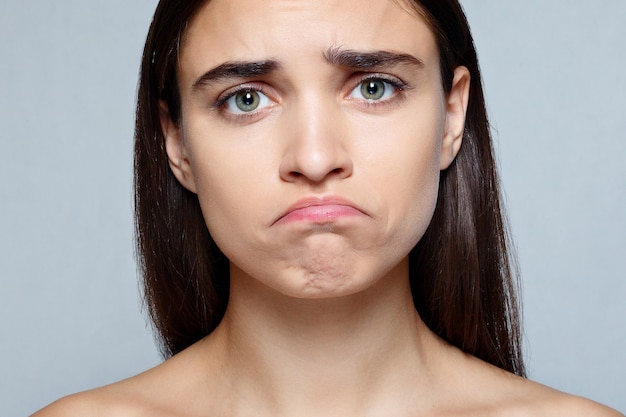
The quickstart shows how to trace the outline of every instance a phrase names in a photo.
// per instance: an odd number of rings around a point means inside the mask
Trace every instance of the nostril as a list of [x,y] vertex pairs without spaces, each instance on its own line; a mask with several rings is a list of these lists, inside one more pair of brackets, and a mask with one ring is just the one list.
[[351,167],[338,167],[330,171],[329,175],[342,178],[350,176],[351,172]]
[[319,149],[308,146],[292,146],[280,162],[279,172],[282,179],[289,182],[296,181],[306,181],[312,183],[318,183],[326,180],[341,179],[349,177],[352,173],[352,162],[349,155],[345,151],[338,148],[334,143],[327,141],[333,144],[334,148],[328,147],[330,149]]

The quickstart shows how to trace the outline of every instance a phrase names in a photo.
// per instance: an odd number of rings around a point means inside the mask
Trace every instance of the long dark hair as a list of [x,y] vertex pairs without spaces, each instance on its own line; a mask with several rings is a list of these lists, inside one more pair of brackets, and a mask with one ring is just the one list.
[[[525,372],[521,351],[520,321],[514,267],[500,205],[500,193],[475,46],[463,11],[457,0],[414,0],[415,7],[429,25],[436,37],[440,53],[441,80],[445,91],[451,91],[454,68],[463,65],[471,72],[470,95],[462,146],[454,162],[441,176],[439,194],[434,216],[424,236],[410,254],[410,279],[415,306],[425,323],[439,336],[461,349],[501,368],[523,376]],[[191,19],[208,0],[161,0],[158,5],[148,35],[143,55],[138,94],[135,139],[135,196],[138,257],[143,279],[145,301],[165,357],[175,354],[212,332],[222,319],[228,301],[229,283],[229,263],[212,239],[204,221],[196,195],[183,188],[170,171],[159,121],[159,100],[166,101],[173,123],[180,123],[181,104],[177,81],[178,53]]]

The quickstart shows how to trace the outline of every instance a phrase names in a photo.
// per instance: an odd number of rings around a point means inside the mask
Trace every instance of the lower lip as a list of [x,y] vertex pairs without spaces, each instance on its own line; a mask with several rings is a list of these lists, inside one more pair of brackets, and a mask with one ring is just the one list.
[[277,221],[277,223],[306,222],[317,224],[325,224],[330,223],[342,218],[364,215],[363,213],[351,206],[339,205],[316,205],[297,209],[290,212]]

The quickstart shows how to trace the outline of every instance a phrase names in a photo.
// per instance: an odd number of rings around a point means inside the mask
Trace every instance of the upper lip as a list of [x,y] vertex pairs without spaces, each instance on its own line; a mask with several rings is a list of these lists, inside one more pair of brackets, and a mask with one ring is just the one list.
[[337,205],[349,206],[365,214],[368,214],[354,203],[348,199],[338,196],[328,195],[330,196],[309,196],[298,200],[291,205],[274,220],[273,224],[294,211],[305,208],[314,206]]

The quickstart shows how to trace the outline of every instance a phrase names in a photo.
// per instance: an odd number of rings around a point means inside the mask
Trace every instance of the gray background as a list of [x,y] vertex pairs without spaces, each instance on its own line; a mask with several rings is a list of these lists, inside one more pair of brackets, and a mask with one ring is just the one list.
[[[137,373],[160,362],[147,323],[140,309],[132,242],[131,160],[134,98],[141,49],[156,0],[66,0],[62,2],[0,0],[0,204],[0,415],[24,416],[63,395],[116,381]],[[528,362],[532,378],[562,390],[589,397],[626,412],[626,271],[626,169],[622,165],[626,151],[626,25],[626,2],[622,0],[581,1],[561,0],[464,0],[478,46],[512,228],[523,276]]]

